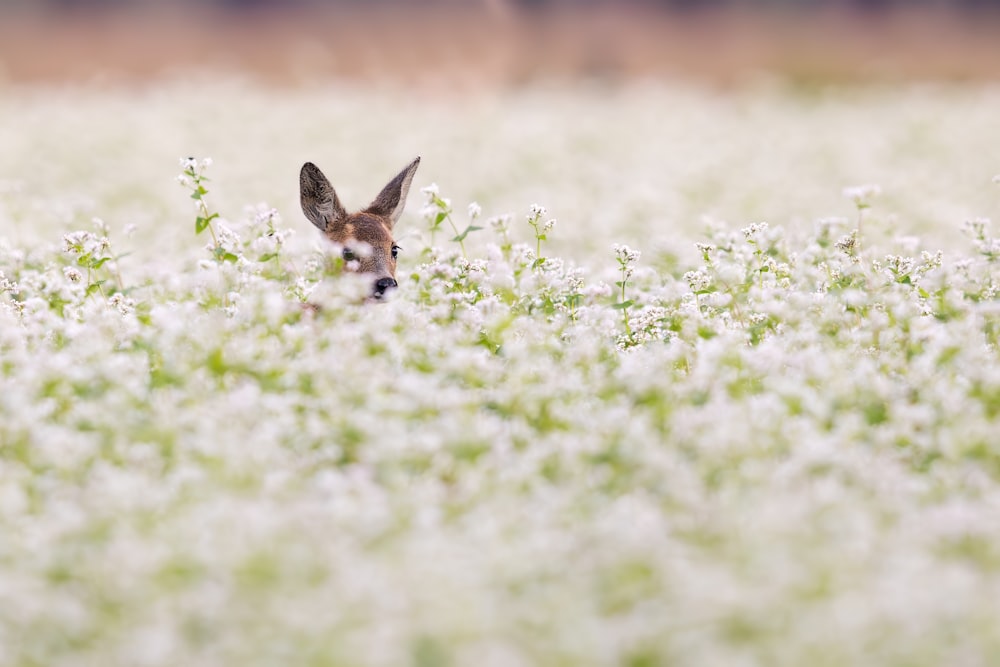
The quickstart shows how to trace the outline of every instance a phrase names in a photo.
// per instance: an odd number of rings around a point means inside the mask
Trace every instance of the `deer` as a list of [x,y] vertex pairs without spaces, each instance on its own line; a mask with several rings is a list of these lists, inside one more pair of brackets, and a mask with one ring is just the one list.
[[383,300],[391,290],[398,287],[395,275],[399,246],[394,242],[393,229],[403,211],[410,186],[421,159],[417,157],[388,183],[369,206],[357,213],[347,213],[329,180],[315,164],[307,161],[300,170],[300,194],[302,210],[308,220],[322,232],[324,236],[341,248],[346,270],[373,277],[371,299]]

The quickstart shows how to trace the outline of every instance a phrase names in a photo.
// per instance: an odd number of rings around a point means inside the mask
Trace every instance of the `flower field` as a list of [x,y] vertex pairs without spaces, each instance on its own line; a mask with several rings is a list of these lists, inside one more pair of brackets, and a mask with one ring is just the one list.
[[[830,93],[773,88],[729,93],[670,87],[529,90],[465,100],[346,88],[281,92],[239,83],[210,81],[131,90],[9,88],[0,101],[0,664],[16,666],[419,665],[725,665],[989,665],[1000,652],[1000,231],[988,219],[1000,215],[1000,91],[984,88],[878,88]],[[400,288],[382,305],[365,304],[368,281],[350,274],[298,209],[297,172],[307,159],[323,167],[347,207],[356,211],[417,154],[423,158],[397,231]]]

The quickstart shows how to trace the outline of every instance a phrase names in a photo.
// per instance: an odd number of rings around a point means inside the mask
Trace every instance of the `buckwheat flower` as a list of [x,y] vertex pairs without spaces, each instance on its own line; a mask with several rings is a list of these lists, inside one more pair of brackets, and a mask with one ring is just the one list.
[[921,251],[921,258],[924,264],[923,271],[927,271],[933,268],[941,267],[943,262],[943,251],[939,250],[932,254],[928,251]]
[[554,228],[557,223],[557,219],[550,219],[544,223],[543,228],[543,232],[547,232]]
[[277,209],[268,207],[265,205],[260,205],[254,212],[254,224],[261,225],[271,222],[276,222],[280,217]]
[[620,244],[614,244],[612,247],[617,257],[622,263],[629,264],[635,263],[639,259],[641,255],[640,251],[633,249],[626,245]]
[[134,309],[135,303],[132,299],[125,297],[122,293],[118,292],[109,297],[108,301],[110,305],[118,310],[120,314],[124,315],[129,313]]
[[81,272],[77,268],[68,266],[63,268],[64,275],[70,282],[77,283],[81,281],[83,277]]
[[885,261],[889,270],[895,274],[907,274],[911,272],[913,267],[914,262],[913,258],[894,255],[885,255]]
[[982,239],[985,235],[991,223],[990,218],[978,217],[973,219],[965,221],[963,224],[963,229],[971,236],[978,239]]
[[421,188],[421,193],[425,195],[430,199],[432,199],[439,196],[440,192],[439,187],[436,183],[432,183],[427,186]]
[[547,211],[546,208],[536,203],[535,203],[530,206],[529,213],[529,219],[539,218],[545,215]]
[[843,196],[853,201],[858,208],[865,208],[871,206],[871,200],[881,194],[881,187],[875,184],[864,184],[866,185],[853,186],[844,188],[842,192]]
[[995,184],[1000,184],[1000,174],[996,174],[992,179],[992,182]]
[[431,220],[435,219],[440,210],[438,206],[433,203],[429,203],[421,208],[418,213],[421,218],[427,220]]
[[294,297],[302,302],[306,302],[310,295],[317,286],[317,283],[311,283],[304,278],[300,276],[295,281],[291,288],[289,290]]
[[202,168],[206,168],[210,167],[213,163],[213,161],[211,157],[205,157],[201,162],[201,164]]
[[490,226],[498,233],[505,233],[509,230],[509,226],[511,219],[511,215],[500,215],[489,219]]
[[12,293],[18,291],[17,283],[13,282],[6,278],[5,274],[0,270],[0,293]]
[[768,228],[768,222],[761,222],[759,223],[754,223],[742,229],[741,232],[748,241],[755,241],[757,236]]
[[482,213],[482,209],[480,205],[476,202],[471,202],[468,206],[468,216],[473,220],[479,217]]
[[690,287],[692,292],[700,292],[710,288],[712,281],[712,276],[703,270],[699,270],[686,272],[683,277]]
[[191,156],[186,158],[180,158],[179,163],[181,168],[187,170],[193,170],[197,168],[198,164],[197,160]]
[[228,248],[233,249],[238,248],[241,242],[241,239],[238,233],[226,224],[220,222],[216,231],[220,244]]
[[837,248],[851,255],[855,251],[857,243],[857,239],[856,235],[852,233],[852,234],[843,236],[834,244]]
[[81,230],[68,233],[63,236],[64,252],[77,252],[82,250],[83,246],[94,238],[92,233]]

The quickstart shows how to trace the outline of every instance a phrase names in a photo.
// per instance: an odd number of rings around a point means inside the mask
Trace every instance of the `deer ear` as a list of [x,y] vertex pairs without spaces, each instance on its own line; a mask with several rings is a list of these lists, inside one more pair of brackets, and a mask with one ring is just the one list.
[[421,159],[417,157],[392,180],[385,187],[372,203],[365,211],[369,213],[387,218],[392,226],[397,222],[403,211],[411,182]]
[[302,209],[305,215],[316,227],[325,232],[336,224],[346,216],[346,212],[339,200],[333,187],[323,173],[312,162],[308,162],[303,165],[300,174],[300,195]]

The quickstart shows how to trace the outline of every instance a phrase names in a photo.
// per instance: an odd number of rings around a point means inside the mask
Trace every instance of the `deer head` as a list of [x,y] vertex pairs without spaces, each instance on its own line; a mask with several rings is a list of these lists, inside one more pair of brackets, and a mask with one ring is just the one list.
[[377,299],[384,297],[387,291],[396,287],[395,273],[398,248],[394,242],[393,229],[403,211],[410,184],[420,161],[419,156],[386,185],[371,204],[360,212],[348,213],[344,208],[331,184],[321,170],[312,163],[304,163],[300,173],[300,192],[302,209],[306,217],[329,239],[343,248],[343,257],[349,270],[373,277],[373,297]]

